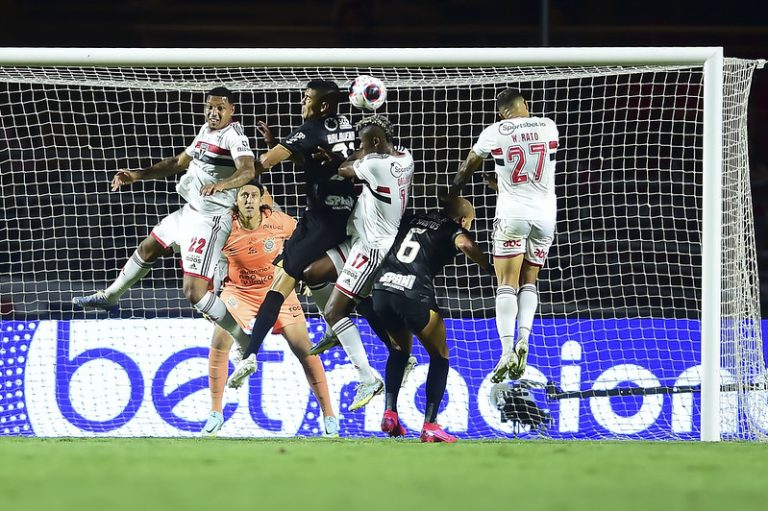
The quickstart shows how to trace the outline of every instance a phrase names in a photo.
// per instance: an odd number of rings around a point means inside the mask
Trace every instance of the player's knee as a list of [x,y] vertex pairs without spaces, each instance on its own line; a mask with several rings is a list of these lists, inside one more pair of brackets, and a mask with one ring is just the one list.
[[207,291],[208,290],[192,284],[185,284],[182,288],[183,295],[184,295],[188,302],[194,305],[200,302]]
[[329,302],[326,306],[324,310],[324,315],[326,322],[330,325],[334,325],[345,317],[342,310],[337,306],[333,303]]

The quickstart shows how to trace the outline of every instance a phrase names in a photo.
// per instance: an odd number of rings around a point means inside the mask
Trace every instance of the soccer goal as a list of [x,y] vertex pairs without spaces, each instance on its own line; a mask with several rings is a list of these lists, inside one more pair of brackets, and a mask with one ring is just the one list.
[[[178,263],[168,256],[123,299],[121,318],[74,312],[70,298],[105,286],[157,221],[180,206],[173,179],[145,182],[110,193],[109,182],[116,169],[145,167],[189,145],[203,121],[204,90],[223,84],[239,94],[236,116],[260,153],[267,149],[254,128],[264,119],[279,139],[301,123],[300,95],[308,79],[331,78],[344,88],[360,73],[382,78],[388,89],[388,101],[380,111],[395,123],[397,141],[411,149],[417,164],[410,207],[415,210],[436,209],[438,192],[446,186],[483,128],[496,120],[494,97],[506,87],[519,88],[528,98],[532,114],[553,118],[561,132],[557,164],[558,222],[556,240],[539,282],[540,306],[532,334],[528,370],[521,381],[492,386],[488,377],[501,352],[494,321],[494,282],[460,256],[438,281],[439,302],[446,320],[452,360],[445,405],[437,420],[460,438],[515,437],[665,439],[764,439],[768,430],[768,407],[748,161],[747,108],[752,75],[764,62],[722,57],[722,48],[370,49],[0,49],[1,200],[0,255],[2,310],[0,357],[0,435],[77,436],[180,436],[197,434],[208,412],[206,356],[212,328],[183,301]],[[245,387],[225,396],[225,436],[285,436],[318,434],[321,417],[295,358],[279,336],[267,337],[257,371]],[[347,412],[353,395],[354,371],[340,350],[322,356],[344,436],[376,434],[384,404],[378,398],[360,412]],[[299,216],[303,205],[301,174],[289,163],[267,173],[262,180],[285,212]],[[400,417],[411,431],[421,426],[427,355],[416,346],[419,363],[400,395]],[[475,238],[488,249],[496,197],[479,172],[464,191],[476,208]],[[386,350],[361,323],[372,364],[383,375]],[[307,304],[312,336],[324,329],[313,305]],[[365,114],[344,104],[341,109],[354,123]]]

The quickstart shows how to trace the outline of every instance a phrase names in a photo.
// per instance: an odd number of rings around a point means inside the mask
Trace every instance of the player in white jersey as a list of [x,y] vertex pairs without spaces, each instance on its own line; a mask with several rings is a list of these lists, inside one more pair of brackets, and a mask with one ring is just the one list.
[[156,259],[175,250],[181,253],[183,270],[183,294],[196,309],[213,320],[242,344],[247,345],[249,338],[226,309],[225,304],[208,289],[223,246],[231,230],[231,213],[238,188],[252,180],[261,164],[256,160],[240,123],[231,120],[236,110],[233,93],[223,87],[216,87],[206,94],[205,110],[206,122],[200,129],[192,144],[176,156],[165,159],[143,170],[120,169],[112,180],[112,191],[118,190],[121,186],[144,180],[161,178],[186,171],[177,185],[177,191],[187,202],[183,207],[162,220],[139,245],[127,262],[114,282],[104,290],[87,296],[73,298],[73,304],[79,309],[102,309],[117,313],[119,299],[134,284],[148,273]]
[[[513,379],[519,379],[525,370],[529,348],[528,341],[538,301],[536,282],[554,238],[556,214],[555,177],[555,156],[559,141],[558,129],[552,120],[542,117],[531,117],[527,101],[519,91],[507,88],[497,96],[497,106],[501,120],[485,128],[458,171],[448,195],[452,197],[457,196],[474,171],[478,169],[489,154],[494,157],[498,192],[498,199],[494,224],[493,243],[494,261],[498,283],[496,302],[496,322],[502,345],[502,355],[491,376],[491,382],[498,383],[508,375]],[[515,343],[515,324],[517,320],[518,326]]]
[[[347,225],[350,240],[328,255],[335,265],[336,283],[326,300],[320,298],[318,306],[323,308],[326,321],[359,373],[360,385],[350,410],[354,410],[367,404],[371,398],[383,389],[383,382],[375,376],[370,366],[357,329],[349,317],[358,302],[369,296],[377,270],[394,242],[409,196],[414,167],[413,158],[406,149],[393,146],[393,126],[384,116],[374,115],[360,121],[357,125],[362,147],[339,167],[338,173],[343,177],[363,182],[364,188],[355,205]],[[335,340],[324,346],[315,345],[310,353],[320,353],[335,345]],[[317,301],[319,294],[316,287],[313,291]],[[334,276],[328,275],[327,279],[332,281]],[[331,256],[334,252],[342,257]]]

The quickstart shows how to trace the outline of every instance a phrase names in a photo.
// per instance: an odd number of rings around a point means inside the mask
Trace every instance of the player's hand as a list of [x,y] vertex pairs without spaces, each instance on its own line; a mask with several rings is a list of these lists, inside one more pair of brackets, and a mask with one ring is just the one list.
[[115,175],[112,180],[111,185],[111,191],[117,191],[121,186],[133,183],[140,180],[140,172],[127,169],[120,169]]
[[312,159],[319,161],[322,166],[330,166],[334,165],[336,166],[340,165],[343,160],[343,155],[329,151],[319,146],[317,146],[317,152],[312,154]]
[[272,133],[269,127],[266,122],[262,121],[258,121],[257,124],[256,129],[262,137],[267,145],[270,149],[277,145],[277,142]]
[[482,173],[484,182],[487,186],[493,190],[498,192],[498,183],[495,177],[485,172]]
[[207,196],[213,195],[215,193],[222,191],[219,187],[218,184],[211,184],[203,186],[200,190],[200,195],[204,197]]

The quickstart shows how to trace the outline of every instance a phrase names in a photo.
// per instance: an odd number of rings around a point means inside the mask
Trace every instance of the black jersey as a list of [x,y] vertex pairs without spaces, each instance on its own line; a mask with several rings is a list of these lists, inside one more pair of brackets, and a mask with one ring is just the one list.
[[354,151],[355,130],[346,117],[334,114],[320,118],[307,120],[280,143],[298,157],[298,165],[302,168],[306,185],[307,207],[313,210],[327,209],[351,211],[354,204],[354,192],[353,183],[337,174],[338,167],[333,165],[323,165],[312,157],[320,147],[328,151],[341,154],[345,158]]
[[456,236],[469,233],[452,219],[441,213],[407,215],[402,220],[394,243],[380,268],[379,274],[374,285],[374,289],[383,290],[402,295],[414,299],[427,302],[436,309],[433,282],[434,277],[441,272],[444,266],[453,260],[458,252],[455,243]]

